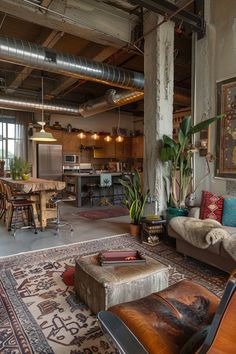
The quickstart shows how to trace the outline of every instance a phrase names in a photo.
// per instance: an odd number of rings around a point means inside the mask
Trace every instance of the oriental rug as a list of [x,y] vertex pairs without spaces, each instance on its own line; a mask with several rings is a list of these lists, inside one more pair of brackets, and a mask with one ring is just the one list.
[[0,259],[0,354],[53,354],[114,354],[115,351],[103,335],[96,321],[96,317],[90,312],[89,308],[76,297],[73,288],[64,284],[62,280],[62,274],[69,266],[74,265],[74,260],[77,255],[91,254],[107,249],[117,249],[126,248],[138,250],[170,266],[170,285],[185,277],[190,278],[206,286],[221,297],[227,278],[227,274],[216,269],[205,265],[190,258],[186,259],[175,251],[174,247],[161,243],[154,247],[143,245],[128,235],[122,235],[99,240],[79,243],[51,249],[17,255]]
[[120,208],[113,207],[115,208],[97,209],[96,211],[96,209],[84,211],[79,212],[78,214],[83,217],[90,219],[97,220],[101,219],[110,218],[128,215],[129,213],[127,209],[127,208],[118,207]]

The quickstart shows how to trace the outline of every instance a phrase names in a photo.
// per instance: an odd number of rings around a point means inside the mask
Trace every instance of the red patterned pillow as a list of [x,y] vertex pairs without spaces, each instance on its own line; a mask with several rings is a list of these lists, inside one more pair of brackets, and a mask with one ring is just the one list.
[[220,222],[220,224],[222,220],[223,204],[223,198],[218,196],[207,191],[203,191],[202,194],[201,206],[200,211],[200,219],[207,219],[207,218],[216,220]]

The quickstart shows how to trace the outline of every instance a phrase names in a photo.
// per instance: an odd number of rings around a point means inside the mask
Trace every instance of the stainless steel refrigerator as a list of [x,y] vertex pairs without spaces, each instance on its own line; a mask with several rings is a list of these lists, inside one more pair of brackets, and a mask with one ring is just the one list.
[[62,145],[39,144],[38,143],[37,152],[37,177],[40,178],[54,180],[62,180],[63,163],[62,156]]

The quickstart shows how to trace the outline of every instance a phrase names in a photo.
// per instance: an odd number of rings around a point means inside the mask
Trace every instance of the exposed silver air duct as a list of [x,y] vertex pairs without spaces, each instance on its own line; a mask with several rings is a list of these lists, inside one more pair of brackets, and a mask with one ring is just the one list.
[[40,100],[26,97],[19,97],[11,95],[6,95],[0,94],[0,108],[7,109],[11,109],[27,111],[36,111],[44,109],[44,111],[60,114],[80,115],[84,117],[88,117],[114,108],[123,105],[140,100],[144,96],[143,92],[134,91],[126,90],[116,92],[116,90],[112,89],[106,92],[105,96],[92,100],[90,100],[80,105],[76,106],[77,105],[62,104],[57,102],[49,101],[44,101],[44,105]]
[[19,97],[12,95],[6,95],[0,94],[0,108],[7,109],[11,109],[27,111],[36,111],[44,109],[44,111],[58,113],[63,114],[67,114],[78,115],[79,113],[79,106],[74,106],[66,104],[63,104],[51,101],[45,101],[43,105],[41,101],[42,100],[25,97]]
[[142,92],[126,90],[120,91],[117,92],[115,89],[111,89],[106,92],[105,96],[98,98],[99,99],[90,100],[79,106],[79,110],[80,114],[84,117],[88,117],[102,112],[110,110],[114,108],[140,100],[144,97],[144,93]]
[[144,75],[140,73],[120,68],[103,63],[98,63],[89,59],[68,54],[64,54],[29,42],[13,39],[6,37],[0,37],[0,60],[5,61],[38,69],[52,72],[60,74],[84,79],[92,81],[102,82],[102,83],[118,87],[140,91],[144,90]]

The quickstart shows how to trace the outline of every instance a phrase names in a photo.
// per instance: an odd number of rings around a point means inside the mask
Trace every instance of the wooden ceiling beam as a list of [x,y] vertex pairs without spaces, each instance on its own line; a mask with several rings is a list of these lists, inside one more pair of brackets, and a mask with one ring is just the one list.
[[[78,1],[70,0],[53,1],[48,9],[44,6],[38,5],[35,3],[29,3],[22,0],[1,0],[1,8],[8,14],[39,25],[70,34],[84,38],[88,40],[108,46],[122,47],[131,41],[131,33],[133,21],[136,17],[131,18],[130,15],[125,12],[115,8],[109,5],[92,0],[88,3],[82,0]],[[44,14],[43,10],[47,10]]]
[[[45,47],[49,48],[53,48],[54,46],[64,34],[63,32],[59,32],[55,30],[52,30],[45,38],[45,34],[41,35],[38,39],[37,43]],[[11,93],[15,91],[22,83],[32,72],[35,69],[28,67],[24,67],[16,76],[13,80],[8,86],[6,91],[8,92],[6,93]]]
[[[57,84],[57,87],[47,95],[47,98],[50,99],[63,93],[64,95],[68,93],[76,87],[80,86],[86,82],[88,81],[86,80],[79,80],[75,78],[66,78],[59,84]],[[111,47],[107,47],[103,49],[100,52],[92,58],[91,59],[98,62],[103,62],[111,56],[117,51],[117,48]]]

